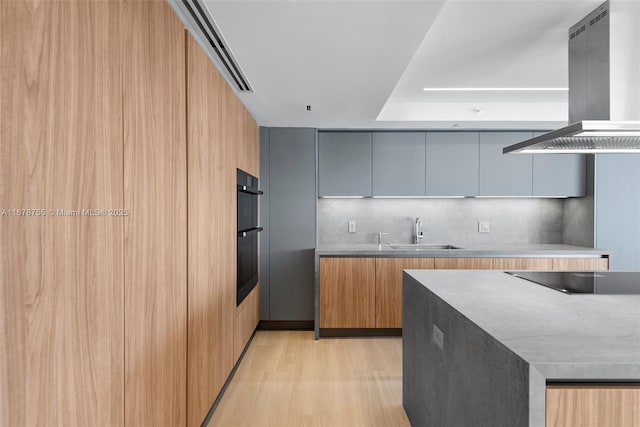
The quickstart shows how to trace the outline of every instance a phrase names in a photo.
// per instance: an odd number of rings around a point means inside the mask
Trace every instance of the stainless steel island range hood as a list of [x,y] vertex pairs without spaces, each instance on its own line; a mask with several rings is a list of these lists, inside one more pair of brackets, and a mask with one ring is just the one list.
[[570,125],[504,148],[502,153],[640,153],[640,0],[611,0],[602,4],[569,30],[569,119]]

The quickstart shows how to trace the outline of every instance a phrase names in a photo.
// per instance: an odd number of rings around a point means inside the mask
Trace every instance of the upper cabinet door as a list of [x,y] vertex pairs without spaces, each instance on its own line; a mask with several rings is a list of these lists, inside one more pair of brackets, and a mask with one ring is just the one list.
[[372,196],[372,134],[368,132],[320,132],[318,138],[318,196],[363,196],[368,197]]
[[425,132],[375,132],[373,136],[373,196],[425,196]]
[[532,132],[481,132],[480,137],[479,191],[480,196],[532,196],[532,178],[533,160],[531,154],[503,154],[503,147],[532,138]]
[[474,196],[478,195],[479,132],[426,132],[426,195],[431,196]]
[[[582,154],[533,154],[533,196],[559,196],[580,197],[586,195],[586,156]],[[534,137],[542,134],[545,132],[535,132]]]

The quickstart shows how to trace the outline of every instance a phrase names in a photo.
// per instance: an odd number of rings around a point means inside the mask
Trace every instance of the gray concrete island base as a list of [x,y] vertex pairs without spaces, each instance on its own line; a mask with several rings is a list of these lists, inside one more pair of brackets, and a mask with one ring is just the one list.
[[640,381],[640,297],[611,295],[568,295],[512,277],[497,271],[446,271],[406,270],[404,274],[403,299],[403,403],[412,426],[545,426],[545,391],[547,382],[591,381],[595,382]]

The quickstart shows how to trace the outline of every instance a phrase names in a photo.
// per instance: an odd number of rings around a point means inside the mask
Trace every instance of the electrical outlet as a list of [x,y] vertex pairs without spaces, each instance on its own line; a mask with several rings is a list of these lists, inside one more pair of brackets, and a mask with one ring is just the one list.
[[488,222],[487,222],[482,221],[478,222],[478,232],[481,233],[489,233],[490,231],[490,223]]
[[348,222],[348,232],[351,233],[355,233],[356,231],[356,221],[351,220],[349,221]]

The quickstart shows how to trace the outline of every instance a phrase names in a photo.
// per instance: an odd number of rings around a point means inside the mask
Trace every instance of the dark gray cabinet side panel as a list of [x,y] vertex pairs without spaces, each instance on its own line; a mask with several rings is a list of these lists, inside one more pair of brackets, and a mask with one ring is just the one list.
[[314,312],[314,260],[316,212],[315,179],[315,130],[306,128],[271,128],[269,140],[270,148],[270,214],[270,283],[269,320],[312,320]]
[[319,132],[318,137],[318,196],[372,196],[372,136],[370,132]]
[[260,189],[265,193],[259,197],[259,225],[263,227],[263,231],[259,235],[259,271],[260,293],[260,319],[265,320],[270,319],[269,306],[270,285],[269,236],[270,232],[269,219],[269,199],[270,195],[269,186],[270,169],[269,154],[269,129],[265,127],[260,127]]
[[595,161],[595,226],[596,232],[595,243],[596,247],[613,251],[610,258],[610,269],[623,270],[640,270],[640,154],[597,154]]
[[478,196],[479,132],[426,132],[426,195],[431,196]]
[[425,132],[373,132],[372,136],[373,168],[373,196],[425,196]]
[[480,132],[480,138],[479,187],[479,195],[484,196],[532,196],[532,168],[533,164],[532,155],[528,154],[502,154],[503,147],[532,138],[532,132]]
[[[560,196],[581,197],[586,194],[586,156],[582,154],[533,154],[533,196]],[[544,132],[533,132],[534,137],[544,134]]]

